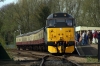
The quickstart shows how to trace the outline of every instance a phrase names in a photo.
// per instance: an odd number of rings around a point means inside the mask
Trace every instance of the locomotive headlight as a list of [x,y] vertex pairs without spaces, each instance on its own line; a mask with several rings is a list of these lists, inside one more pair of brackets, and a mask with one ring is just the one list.
[[57,43],[55,40],[55,45]]

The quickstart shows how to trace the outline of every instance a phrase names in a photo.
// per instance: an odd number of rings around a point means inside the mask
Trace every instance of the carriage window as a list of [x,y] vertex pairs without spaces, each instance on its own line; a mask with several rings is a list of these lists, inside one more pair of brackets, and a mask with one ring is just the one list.
[[55,22],[55,20],[47,20],[47,24],[45,25],[50,26],[54,26]]
[[67,26],[72,26],[72,21],[73,20],[70,19],[66,20]]

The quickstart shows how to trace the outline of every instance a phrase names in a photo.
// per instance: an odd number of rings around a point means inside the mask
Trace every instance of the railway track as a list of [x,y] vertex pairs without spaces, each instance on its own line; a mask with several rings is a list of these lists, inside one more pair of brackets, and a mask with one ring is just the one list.
[[[81,66],[75,62],[73,62],[69,60],[68,60],[66,55],[60,56],[55,56],[45,52],[46,53],[40,52],[34,52],[28,51],[26,52],[22,51],[21,51],[16,53],[18,54],[16,55],[21,56],[17,59],[19,60],[16,60],[17,62],[23,64],[27,62],[31,62],[30,66],[58,66],[56,65],[63,66]],[[20,59],[20,57],[23,57],[23,59]],[[24,57],[28,56],[27,57],[27,58]],[[29,59],[30,58],[32,59]]]
[[[11,63],[16,64],[13,66],[58,66],[56,65],[61,66],[74,66],[72,65],[77,66],[89,66],[87,65],[95,66],[95,65],[99,66],[100,64],[98,63],[91,63],[93,64],[89,63],[79,63],[71,59],[68,58],[71,57],[74,59],[78,59],[77,58],[73,58],[73,56],[77,56],[75,55],[70,54],[72,55],[68,54],[70,55],[67,54],[62,56],[55,56],[50,54],[46,52],[33,51],[21,50],[20,51],[16,50],[8,50],[8,51],[12,56],[14,60],[15,61],[9,61],[5,62],[5,60],[3,64],[3,62],[0,62],[1,63],[2,63],[0,66],[4,65],[2,66],[4,66],[5,63],[5,66],[11,66],[7,64],[13,64]],[[81,62],[81,59],[80,60]]]
[[[76,63],[69,60],[65,59],[66,58],[54,57],[52,56],[52,58],[56,58],[56,59],[50,59],[51,58],[51,56],[47,55],[46,56],[40,58],[39,56],[38,60],[19,60],[19,61],[17,61],[17,63],[23,64],[28,62],[31,62],[30,66],[57,66],[58,65],[58,66],[80,66],[79,64]],[[49,58],[49,59],[48,59]],[[50,59],[50,60],[49,60]]]

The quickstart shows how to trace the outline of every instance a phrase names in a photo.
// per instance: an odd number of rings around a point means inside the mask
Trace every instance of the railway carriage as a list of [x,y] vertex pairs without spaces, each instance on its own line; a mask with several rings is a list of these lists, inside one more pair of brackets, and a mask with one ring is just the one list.
[[[44,38],[44,28],[42,28],[36,31],[31,32],[17,36],[16,39],[16,44],[19,50],[21,49],[25,50],[29,49],[30,50],[37,50],[41,51],[39,50],[45,51],[45,47]],[[18,43],[20,42],[18,41],[20,38],[21,36],[22,41],[19,41],[22,43]]]
[[[25,34],[21,35],[22,36],[17,36],[16,39],[16,43],[18,48],[20,49],[24,49],[24,50],[28,49],[32,50],[47,51],[51,53],[70,53],[74,52],[75,48],[75,22],[74,18],[70,15],[66,13],[54,13],[50,15],[47,17],[46,24],[46,26],[38,30]],[[17,41],[20,39],[21,37],[21,41]]]

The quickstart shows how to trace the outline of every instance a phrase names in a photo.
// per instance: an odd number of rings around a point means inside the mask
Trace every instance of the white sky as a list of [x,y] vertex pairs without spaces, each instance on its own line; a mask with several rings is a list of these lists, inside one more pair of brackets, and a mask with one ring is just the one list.
[[0,2],[0,8],[4,5],[12,3],[14,3],[18,0],[4,0],[4,2]]

